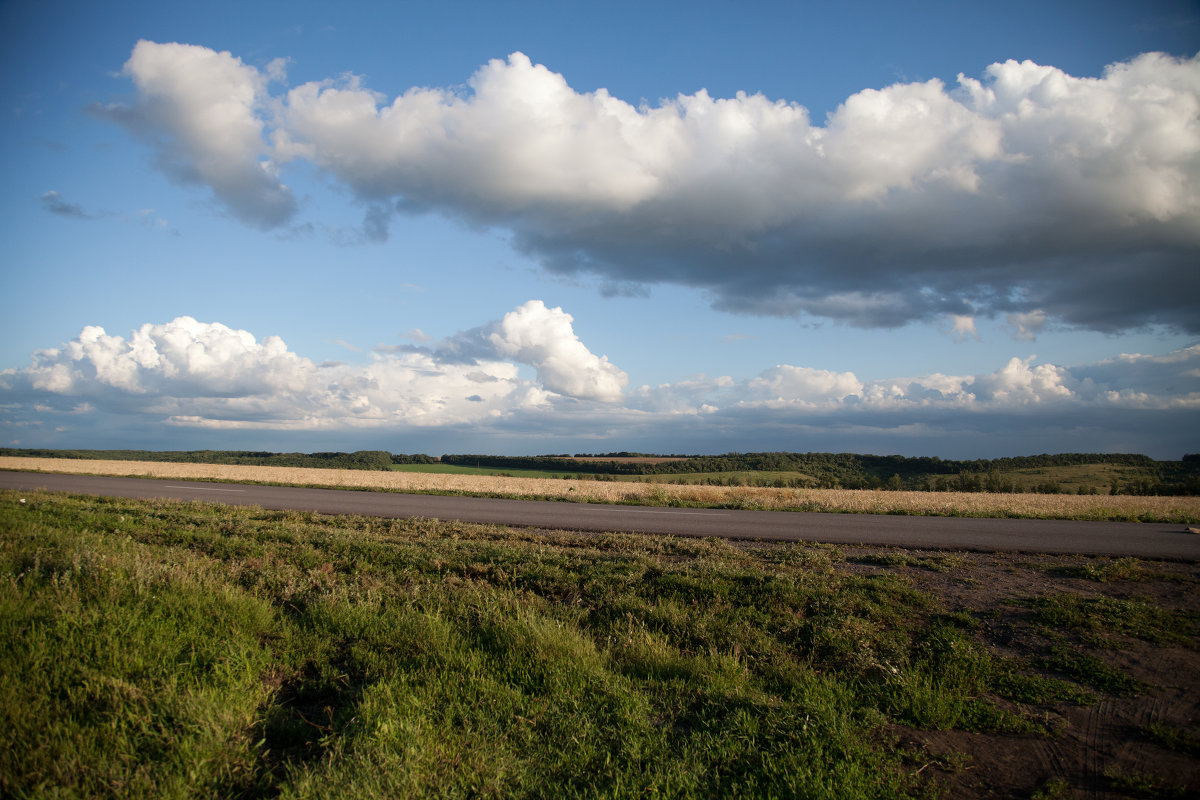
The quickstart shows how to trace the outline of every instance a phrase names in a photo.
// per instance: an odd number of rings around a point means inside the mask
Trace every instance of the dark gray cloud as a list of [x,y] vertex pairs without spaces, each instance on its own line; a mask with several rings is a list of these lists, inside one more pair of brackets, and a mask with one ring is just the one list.
[[80,219],[92,219],[96,216],[84,210],[82,206],[65,201],[57,191],[50,190],[44,193],[40,198],[44,209],[51,213],[66,217]]

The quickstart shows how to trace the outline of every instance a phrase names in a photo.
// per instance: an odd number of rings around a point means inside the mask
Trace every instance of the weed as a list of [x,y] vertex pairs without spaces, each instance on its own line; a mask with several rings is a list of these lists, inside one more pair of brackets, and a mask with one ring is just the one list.
[[1139,598],[1088,597],[1067,593],[1057,593],[1036,598],[1030,603],[1035,612],[1035,621],[1050,628],[1089,632],[1099,636],[1114,634],[1130,636],[1157,644],[1175,644],[1192,647],[1198,626],[1196,615],[1159,608]]
[[1181,798],[1187,796],[1186,790],[1182,787],[1169,783],[1158,777],[1148,774],[1127,772],[1116,768],[1110,767],[1105,769],[1104,774],[1109,786],[1112,790],[1122,792],[1140,798]]
[[1058,701],[1068,702],[1081,706],[1092,706],[1100,701],[1094,694],[1085,690],[1070,682],[1046,676],[1025,674],[1011,672],[998,677],[994,684],[995,690],[999,695],[1015,702],[1030,705],[1046,705]]
[[1150,740],[1169,750],[1195,756],[1200,756],[1200,736],[1181,728],[1158,721],[1154,721],[1142,727],[1141,732]]
[[1148,576],[1147,572],[1138,559],[1130,557],[1112,559],[1097,559],[1079,566],[1067,566],[1056,568],[1055,572],[1066,577],[1074,577],[1098,582],[1121,581],[1138,581],[1145,580]]
[[1133,696],[1144,690],[1144,684],[1112,667],[1101,659],[1089,653],[1067,646],[1054,646],[1049,656],[1038,660],[1037,665],[1066,676],[1079,683],[1109,694],[1121,696]]
[[1035,790],[1031,796],[1031,800],[1066,800],[1072,796],[1072,791],[1069,782],[1060,778],[1053,778],[1045,782]]

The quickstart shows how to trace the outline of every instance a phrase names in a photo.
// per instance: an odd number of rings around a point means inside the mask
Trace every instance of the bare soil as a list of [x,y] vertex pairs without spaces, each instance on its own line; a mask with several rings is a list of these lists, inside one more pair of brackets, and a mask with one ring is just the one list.
[[[1072,557],[906,551],[863,548],[845,552],[851,569],[866,572],[892,570],[909,578],[919,588],[940,598],[947,612],[965,612],[981,622],[975,633],[997,655],[1037,661],[1055,646],[1079,646],[1144,685],[1135,696],[1123,697],[1094,690],[1100,701],[1089,708],[1065,702],[1047,706],[1046,719],[1054,733],[1046,736],[895,729],[896,746],[909,749],[950,798],[1063,798],[1200,797],[1200,761],[1195,748],[1200,736],[1200,643],[1196,635],[1200,612],[1200,564],[1124,560],[1126,577],[1101,581],[1080,576],[1083,571],[1113,566],[1113,559]],[[1038,620],[1030,601],[1055,595],[1132,600],[1190,617],[1189,634],[1181,641],[1156,643],[1101,627],[1084,630],[1048,626]],[[1189,744],[1163,745],[1146,730],[1154,724],[1182,733]],[[896,559],[901,553],[907,564],[876,563]],[[1052,670],[1041,674],[1059,678]]]

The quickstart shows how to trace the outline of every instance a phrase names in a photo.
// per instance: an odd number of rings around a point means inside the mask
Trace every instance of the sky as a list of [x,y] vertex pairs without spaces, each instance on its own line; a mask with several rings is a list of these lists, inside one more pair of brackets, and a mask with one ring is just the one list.
[[1200,451],[1200,4],[1178,0],[1135,2],[407,2],[112,3],[0,1],[0,159],[0,447],[392,451],[399,454],[816,451],[983,458],[1059,452],[1136,452],[1167,460]]

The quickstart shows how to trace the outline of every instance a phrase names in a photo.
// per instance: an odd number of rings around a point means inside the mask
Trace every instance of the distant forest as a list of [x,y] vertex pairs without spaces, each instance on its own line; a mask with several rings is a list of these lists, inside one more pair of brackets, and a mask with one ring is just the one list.
[[376,451],[297,453],[276,453],[261,451],[227,451],[205,450],[183,451],[105,450],[69,450],[0,448],[0,456],[11,456],[79,459],[122,460],[214,464],[375,470],[390,470],[392,463],[436,463],[436,458],[423,455],[395,455],[386,451]]
[[[198,463],[377,470],[389,470],[395,464],[443,464],[513,470],[536,469],[604,480],[625,476],[706,475],[702,482],[730,485],[759,485],[804,488],[853,488],[994,492],[1029,491],[1052,493],[1065,491],[1053,470],[1078,467],[1119,468],[1120,476],[1110,475],[1103,490],[1113,494],[1165,495],[1200,495],[1200,454],[1185,455],[1180,461],[1158,461],[1138,454],[1047,454],[999,459],[945,460],[935,457],[912,457],[853,454],[770,452],[680,456],[627,452],[525,456],[518,457],[475,454],[445,454],[439,458],[423,454],[396,454],[378,450],[349,452],[277,453],[262,451],[222,451],[66,450],[0,448],[0,455],[7,456]],[[1032,485],[1014,482],[1014,472],[1035,469],[1048,471],[1046,481]],[[674,458],[680,460],[652,463],[618,460],[632,458]],[[747,473],[768,473],[761,478],[747,479]]]

